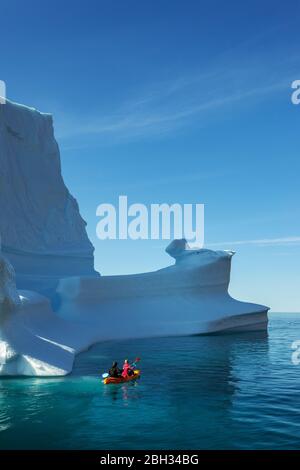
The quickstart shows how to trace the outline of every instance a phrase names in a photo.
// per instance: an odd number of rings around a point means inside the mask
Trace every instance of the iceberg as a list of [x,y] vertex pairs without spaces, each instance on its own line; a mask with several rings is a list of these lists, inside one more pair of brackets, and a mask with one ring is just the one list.
[[172,265],[154,272],[122,276],[102,276],[94,270],[93,247],[86,234],[85,223],[80,215],[78,205],[65,186],[61,174],[59,151],[54,136],[51,116],[11,102],[0,106],[0,231],[2,242],[0,254],[0,375],[49,376],[62,376],[71,373],[75,356],[96,342],[121,339],[225,333],[266,330],[268,321],[268,307],[233,299],[228,292],[233,252],[191,248],[185,240],[175,240],[165,249],[174,261]]

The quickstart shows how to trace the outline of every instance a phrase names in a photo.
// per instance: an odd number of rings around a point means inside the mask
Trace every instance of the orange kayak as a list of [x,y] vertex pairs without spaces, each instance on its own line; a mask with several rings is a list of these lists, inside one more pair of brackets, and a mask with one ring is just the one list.
[[139,378],[140,378],[141,374],[140,370],[134,370],[134,375],[130,376],[125,377],[127,378],[121,377],[108,377],[103,380],[103,382],[105,385],[110,384],[119,384],[128,382],[136,380]]

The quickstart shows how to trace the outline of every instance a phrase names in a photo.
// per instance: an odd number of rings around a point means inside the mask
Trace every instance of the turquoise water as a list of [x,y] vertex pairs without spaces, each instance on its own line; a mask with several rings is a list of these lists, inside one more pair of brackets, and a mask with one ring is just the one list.
[[[0,449],[7,449],[181,449],[300,449],[300,367],[291,363],[291,342],[300,339],[300,314],[270,314],[269,334],[258,334],[150,339],[137,341],[109,342],[99,344],[77,358],[73,374],[65,378],[41,379],[37,378],[5,379],[0,380]],[[140,355],[143,375],[139,383],[104,387],[98,377],[114,359],[133,358]]]

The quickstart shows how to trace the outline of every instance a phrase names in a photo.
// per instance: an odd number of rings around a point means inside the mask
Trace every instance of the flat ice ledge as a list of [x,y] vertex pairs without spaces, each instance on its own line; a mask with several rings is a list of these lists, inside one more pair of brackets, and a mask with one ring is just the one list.
[[[174,265],[151,273],[123,276],[107,276],[96,278],[84,278],[76,277],[61,280],[57,290],[60,300],[58,314],[63,318],[88,324],[99,324],[106,337],[112,340],[111,334],[112,328],[116,338],[203,334],[219,332],[259,330],[267,328],[267,317],[268,307],[261,305],[239,301],[232,298],[228,293],[232,252],[201,249],[190,249],[184,240],[173,241],[166,251],[177,260]],[[118,331],[112,326],[118,324]]]
[[219,333],[267,330],[267,308],[252,304],[241,303],[230,298],[216,297],[213,306],[208,299],[181,295],[174,297],[159,297],[149,298],[146,303],[144,298],[121,300],[110,302],[81,303],[76,302],[64,303],[60,314],[66,318],[62,318],[52,311],[49,300],[33,292],[20,291],[21,304],[9,317],[2,326],[0,345],[0,375],[11,376],[64,376],[72,371],[75,355],[87,349],[94,343],[111,340],[165,336],[178,336],[198,334]]

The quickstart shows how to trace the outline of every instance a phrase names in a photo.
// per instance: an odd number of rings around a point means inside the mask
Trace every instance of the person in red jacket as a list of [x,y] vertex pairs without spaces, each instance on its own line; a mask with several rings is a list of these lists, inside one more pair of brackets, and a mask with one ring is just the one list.
[[122,376],[125,378],[128,376],[132,376],[134,373],[134,371],[131,365],[129,364],[128,359],[126,359],[123,366]]

